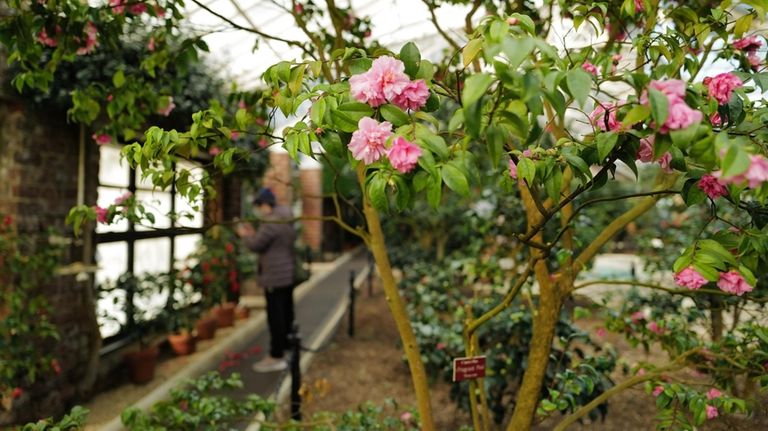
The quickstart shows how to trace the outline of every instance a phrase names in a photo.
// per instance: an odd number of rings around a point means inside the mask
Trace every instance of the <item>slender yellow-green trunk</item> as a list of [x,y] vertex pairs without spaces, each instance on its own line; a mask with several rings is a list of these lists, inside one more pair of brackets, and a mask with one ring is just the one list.
[[365,194],[365,181],[364,168],[361,163],[358,169],[358,178],[363,191],[363,210],[368,230],[367,244],[374,257],[388,305],[395,322],[406,355],[417,400],[417,405],[421,421],[421,429],[425,431],[435,431],[427,377],[421,357],[419,348],[402,299],[396,285],[388,255],[379,215]]

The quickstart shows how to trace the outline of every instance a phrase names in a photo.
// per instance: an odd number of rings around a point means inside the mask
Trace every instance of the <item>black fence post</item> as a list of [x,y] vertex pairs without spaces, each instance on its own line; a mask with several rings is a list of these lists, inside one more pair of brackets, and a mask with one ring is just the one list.
[[373,273],[375,269],[375,264],[372,253],[368,252],[368,264],[369,270],[367,280],[369,297],[373,297]]
[[355,299],[356,295],[354,283],[355,281],[355,271],[351,269],[349,279],[349,308],[348,319],[349,317],[348,326],[348,333],[349,337],[354,337],[354,319]]
[[301,341],[299,334],[298,325],[294,325],[292,331],[289,335],[289,343],[291,347],[290,373],[291,377],[291,392],[290,396],[291,406],[291,418],[297,421],[301,421],[301,397],[300,393],[301,383],[300,354],[301,356]]

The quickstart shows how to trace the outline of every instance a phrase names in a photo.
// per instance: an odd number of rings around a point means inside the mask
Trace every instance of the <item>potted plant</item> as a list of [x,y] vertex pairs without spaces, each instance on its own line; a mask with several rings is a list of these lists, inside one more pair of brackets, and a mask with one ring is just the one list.
[[168,334],[167,339],[172,350],[178,355],[187,355],[196,351],[196,339],[193,334],[195,326],[195,321],[199,313],[199,306],[194,302],[195,293],[194,288],[188,284],[180,277],[174,277],[175,288],[170,296],[165,310],[163,319],[167,325]]
[[[129,316],[129,320],[126,324],[128,331],[134,334],[138,338],[139,349],[126,354],[125,359],[131,381],[136,384],[141,384],[151,381],[154,377],[159,351],[154,339],[165,327],[162,310],[159,311],[150,306],[152,298],[157,298],[168,285],[166,278],[168,274],[156,275],[147,274],[139,278],[130,273],[125,273],[117,281],[119,288],[126,290],[126,310]],[[137,302],[144,305],[137,307]]]

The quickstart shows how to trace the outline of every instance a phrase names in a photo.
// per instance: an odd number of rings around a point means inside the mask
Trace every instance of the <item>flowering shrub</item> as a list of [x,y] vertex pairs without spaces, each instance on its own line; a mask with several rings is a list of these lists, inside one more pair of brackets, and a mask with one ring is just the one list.
[[[436,29],[453,51],[435,63],[423,57],[414,43],[407,43],[396,54],[366,43],[364,26],[348,9],[330,8],[327,26],[315,4],[294,2],[288,11],[310,42],[281,41],[304,51],[305,59],[275,64],[262,76],[266,87],[256,104],[298,120],[279,136],[272,136],[267,125],[258,124],[251,106],[228,111],[216,106],[196,113],[187,131],[149,127],[140,141],[124,147],[123,154],[132,165],[141,166],[158,187],[168,187],[168,168],[182,155],[216,151],[214,167],[227,173],[235,159],[250,157],[251,150],[232,144],[232,132],[259,131],[284,147],[292,157],[340,158],[356,174],[363,196],[363,226],[351,226],[343,222],[338,195],[332,220],[364,240],[373,252],[411,370],[422,429],[434,430],[425,368],[412,326],[394,278],[381,225],[382,215],[411,208],[421,199],[438,209],[451,191],[468,199],[487,183],[503,185],[505,192],[517,196],[525,215],[507,238],[519,248],[514,255],[520,270],[508,276],[509,290],[482,314],[462,321],[465,350],[473,355],[485,325],[513,305],[523,286],[535,280],[538,291],[530,306],[532,331],[525,370],[507,429],[530,430],[536,410],[552,408],[541,400],[561,310],[580,284],[578,278],[604,246],[641,216],[677,197],[692,210],[687,223],[691,238],[670,268],[683,289],[635,281],[628,283],[677,295],[700,295],[704,302],[749,300],[763,296],[755,274],[766,264],[765,204],[768,199],[768,160],[765,156],[768,107],[761,95],[768,87],[761,37],[753,33],[753,24],[765,20],[766,8],[762,2],[575,1],[560,9],[507,2],[502,8],[489,2],[485,18],[472,20],[482,3],[463,0],[454,3],[473,4],[466,18],[466,43],[461,45],[433,19]],[[133,15],[66,0],[52,4],[12,4],[19,10],[0,29],[22,71],[14,78],[18,88],[46,85],[60,60],[97,51],[109,38],[119,38],[127,21],[138,20]],[[637,330],[648,342],[661,343],[672,355],[669,367],[697,367],[705,352],[720,349],[730,354],[729,345],[688,332],[674,320],[650,321]],[[620,201],[627,209],[595,229],[595,234],[581,242],[576,221],[587,208]],[[566,417],[555,429],[564,429],[621,389],[657,379],[668,369],[662,366],[610,388]],[[549,44],[555,11],[563,15],[579,31],[594,27],[595,44]],[[164,25],[153,31],[154,40],[172,35],[182,15],[174,1],[133,12],[165,17]],[[489,413],[482,406],[486,388],[473,382],[469,394],[474,425],[488,424]],[[638,186],[631,193],[589,198],[621,173]],[[193,199],[212,184],[207,175],[197,183],[186,176],[178,193]],[[704,406],[696,400],[693,423],[728,410],[712,400]],[[144,61],[150,71],[173,50],[154,42]],[[76,227],[98,215],[92,208],[75,208],[69,218]],[[72,104],[92,113],[100,103],[77,92]],[[574,404],[561,391],[549,393],[548,402],[557,408]],[[171,100],[158,98],[144,107],[153,113],[167,109]],[[744,322],[736,331],[760,337],[756,322]],[[713,74],[708,66],[718,58],[726,74]],[[55,49],[52,60],[40,65],[43,49]],[[192,41],[184,50],[205,49],[199,41]],[[442,2],[424,2],[433,14]],[[739,367],[727,367],[722,372],[737,376]],[[89,123],[95,118],[84,114],[74,118]],[[658,163],[660,169],[645,167],[648,162]],[[309,30],[308,19],[321,30]],[[579,377],[563,374],[565,382]],[[735,229],[723,232],[721,223]]]
[[52,234],[39,236],[31,235],[20,236],[14,231],[13,220],[10,216],[4,216],[0,225],[0,395],[15,400],[20,398],[24,393],[25,389],[31,386],[39,379],[55,374],[61,374],[61,366],[56,358],[52,357],[52,348],[59,339],[59,334],[49,318],[50,306],[40,292],[43,286],[53,278],[55,269],[60,263],[61,247],[53,242]]
[[20,428],[23,431],[78,431],[84,429],[86,420],[89,410],[86,409],[79,406],[76,406],[71,409],[72,410],[57,421],[51,418],[38,421],[34,423],[26,424]]

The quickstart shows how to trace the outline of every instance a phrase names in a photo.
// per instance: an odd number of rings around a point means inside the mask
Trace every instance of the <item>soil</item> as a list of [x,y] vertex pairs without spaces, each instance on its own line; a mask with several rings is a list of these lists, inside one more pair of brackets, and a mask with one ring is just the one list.
[[[347,336],[346,315],[334,338],[322,352],[316,356],[304,378],[304,382],[310,389],[302,409],[305,419],[316,412],[354,410],[361,402],[370,401],[383,406],[386,399],[394,399],[398,404],[397,415],[415,406],[408,370],[401,350],[398,346],[398,334],[381,291],[377,290],[372,299],[365,291],[359,295],[356,310],[355,338]],[[570,429],[576,431],[626,431],[655,430],[655,400],[641,385],[616,395],[609,400],[608,413],[604,420],[573,425]],[[443,431],[456,430],[463,425],[471,425],[471,419],[467,413],[456,406],[449,398],[450,383],[439,382],[432,387],[432,402],[437,429]],[[751,417],[722,417],[709,421],[699,429],[711,431],[740,430],[768,430],[768,398],[763,400]],[[603,342],[613,344],[627,363],[665,361],[665,353],[632,348],[619,334],[606,333],[602,338]],[[561,419],[560,415],[539,422],[534,429],[538,431],[551,430]],[[595,333],[601,323],[595,320],[584,322],[585,328]],[[620,364],[612,377],[617,384],[624,379]],[[279,412],[282,419],[289,418],[286,406]]]

